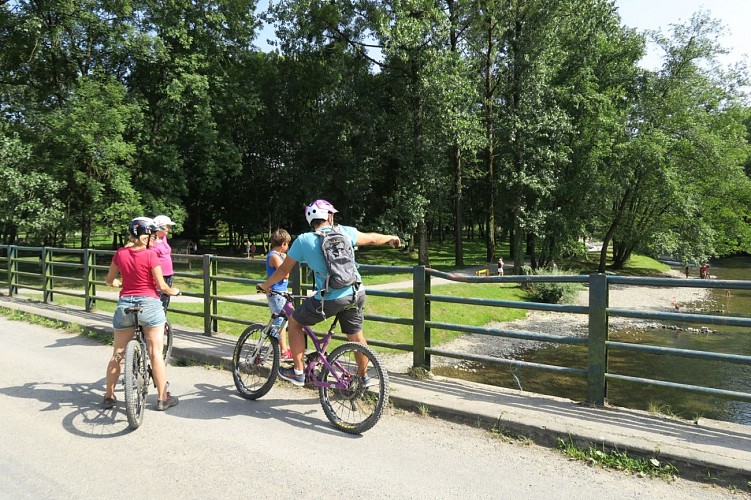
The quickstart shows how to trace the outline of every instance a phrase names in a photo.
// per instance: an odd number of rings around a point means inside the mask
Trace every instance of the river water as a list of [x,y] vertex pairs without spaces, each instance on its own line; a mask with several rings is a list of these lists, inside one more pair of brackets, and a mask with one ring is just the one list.
[[[725,362],[692,359],[683,357],[611,350],[608,355],[608,371],[611,373],[742,392],[751,392],[751,366]],[[751,425],[751,403],[730,400],[679,390],[620,381],[608,381],[607,401],[612,405],[655,411],[688,419],[708,418]],[[704,351],[710,351],[751,356],[751,331],[745,328],[710,325],[710,333],[699,333],[686,330],[689,325],[697,329],[703,326],[681,323],[679,329],[660,328],[652,329],[626,329],[611,334],[609,339],[618,341]],[[582,400],[586,399],[587,384],[585,379],[526,368],[515,368],[475,363],[466,363],[457,367],[436,369],[438,373],[500,386]],[[751,291],[727,290],[711,290],[707,300],[693,304],[686,304],[687,309],[703,313],[746,317],[751,316]],[[531,362],[587,369],[587,347],[560,345],[518,352],[514,358]],[[731,257],[711,262],[710,275],[723,280],[751,280],[751,257]]]

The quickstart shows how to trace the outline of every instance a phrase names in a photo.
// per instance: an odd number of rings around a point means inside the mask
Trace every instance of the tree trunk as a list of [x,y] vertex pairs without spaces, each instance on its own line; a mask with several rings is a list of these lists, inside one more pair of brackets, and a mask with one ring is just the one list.
[[91,229],[91,220],[90,216],[86,215],[82,215],[81,222],[81,249],[89,248],[90,243]]
[[430,265],[429,261],[429,257],[427,241],[427,226],[424,220],[421,220],[417,225],[418,253],[418,265],[428,266]]
[[463,227],[462,212],[462,167],[461,150],[456,143],[453,148],[454,178],[454,222],[455,254],[455,265],[459,267],[464,265],[463,258],[463,246],[462,231]]

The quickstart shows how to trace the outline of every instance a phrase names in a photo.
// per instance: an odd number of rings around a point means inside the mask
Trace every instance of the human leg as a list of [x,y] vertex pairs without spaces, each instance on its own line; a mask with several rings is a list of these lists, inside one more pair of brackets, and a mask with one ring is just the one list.
[[[166,368],[163,357],[163,345],[166,316],[160,300],[148,297],[143,297],[138,299],[141,307],[139,321],[143,330],[151,363],[152,375],[158,395],[157,409],[162,410],[177,404],[177,397],[171,397],[167,391],[167,377]],[[165,405],[166,401],[170,403]]]
[[107,366],[107,370],[105,380],[105,390],[104,399],[115,399],[114,393],[115,387],[121,371],[120,366],[122,360],[124,356],[124,351],[127,344],[134,334],[134,328],[128,328],[126,329],[114,330],[113,352]]
[[303,359],[305,347],[305,342],[303,326],[292,317],[291,316],[288,323],[289,343],[295,370],[302,371],[304,366]]
[[[277,336],[279,340],[280,352],[283,359],[289,359],[288,352],[289,349],[286,338],[287,338],[286,331],[280,328],[283,322],[283,317],[279,317],[274,320],[273,325],[277,332]],[[280,314],[287,301],[284,297],[277,295],[269,295],[267,300],[271,314]]]
[[323,320],[326,316],[323,312],[323,306],[322,301],[311,297],[305,300],[288,318],[288,338],[294,369],[284,368],[280,368],[278,372],[280,377],[298,386],[304,385],[304,361],[305,339],[304,326],[312,326]]
[[152,374],[158,395],[158,399],[163,400],[167,399],[166,390],[167,377],[166,374],[166,368],[162,356],[164,328],[164,324],[154,327],[143,327],[152,368]]
[[[160,292],[160,299],[162,303],[165,312],[168,308],[170,303],[171,296],[165,293]],[[171,288],[174,280],[174,275],[164,276],[165,281]]]
[[[354,303],[344,307],[340,314],[339,318],[342,332],[346,334],[349,341],[367,345],[367,341],[363,333],[365,293],[361,293],[357,297]],[[360,353],[355,353],[356,360],[358,367],[358,375],[362,377],[367,374],[367,367],[368,359]]]

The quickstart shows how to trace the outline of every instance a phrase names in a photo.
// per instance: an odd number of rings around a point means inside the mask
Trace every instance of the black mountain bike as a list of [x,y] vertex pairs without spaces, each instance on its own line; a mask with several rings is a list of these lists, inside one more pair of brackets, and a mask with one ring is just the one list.
[[[125,314],[134,314],[135,326],[134,337],[127,343],[125,351],[124,385],[126,412],[129,425],[132,429],[137,429],[142,424],[149,387],[152,383],[156,387],[155,381],[152,380],[152,367],[142,326],[138,322],[138,313],[142,310],[139,304],[124,310]],[[166,365],[171,355],[172,345],[172,329],[168,321],[165,326],[162,354]]]

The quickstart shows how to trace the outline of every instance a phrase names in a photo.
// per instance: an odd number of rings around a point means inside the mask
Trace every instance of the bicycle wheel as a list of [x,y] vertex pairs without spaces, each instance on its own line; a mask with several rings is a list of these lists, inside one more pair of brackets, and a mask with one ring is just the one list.
[[257,399],[268,393],[276,380],[280,361],[280,355],[278,339],[268,336],[263,332],[267,325],[259,324],[254,324],[247,327],[238,339],[233,355],[233,378],[237,389],[241,396],[248,399]]
[[[371,429],[379,420],[388,401],[389,395],[389,383],[388,374],[383,368],[375,352],[363,344],[348,342],[339,346],[327,357],[334,371],[330,371],[324,366],[319,377],[324,386],[319,387],[319,398],[326,416],[336,428],[346,433],[359,434]],[[358,358],[367,362],[365,377],[358,376]],[[337,378],[346,384],[348,388],[337,388]]]
[[171,323],[168,321],[166,321],[164,329],[163,342],[163,350],[162,352],[165,365],[168,365],[171,357],[172,348],[173,344],[173,335]]
[[134,339],[127,344],[125,354],[125,363],[124,386],[126,410],[129,425],[132,429],[136,429],[141,425],[143,418],[145,406],[146,395],[148,391],[148,385],[147,376],[144,367],[143,353],[139,342]]

